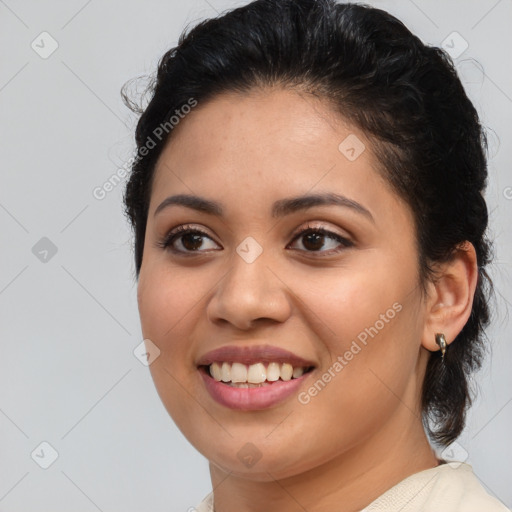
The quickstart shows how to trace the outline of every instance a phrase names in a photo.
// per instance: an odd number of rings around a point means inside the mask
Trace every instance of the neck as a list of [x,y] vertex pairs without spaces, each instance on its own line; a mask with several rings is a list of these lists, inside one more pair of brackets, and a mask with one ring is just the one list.
[[414,415],[407,407],[401,406],[393,419],[377,431],[374,436],[363,444],[354,447],[303,473],[282,479],[269,477],[267,481],[255,481],[246,476],[236,476],[215,465],[210,464],[210,470],[214,492],[215,512],[237,512],[241,510],[252,512],[264,510],[268,512],[328,512],[335,510],[342,512],[353,512],[362,510],[387,490],[414,473],[437,466],[438,460],[427,439],[419,416]]

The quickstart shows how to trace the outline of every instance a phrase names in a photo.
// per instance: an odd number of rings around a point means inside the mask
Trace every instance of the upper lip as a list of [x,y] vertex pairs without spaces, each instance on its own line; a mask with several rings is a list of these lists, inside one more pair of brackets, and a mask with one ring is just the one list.
[[197,366],[209,365],[215,362],[237,362],[249,365],[261,362],[269,362],[288,363],[295,367],[308,367],[315,366],[315,363],[307,360],[287,350],[273,346],[268,345],[246,346],[241,346],[229,345],[211,351],[201,356],[197,362]]

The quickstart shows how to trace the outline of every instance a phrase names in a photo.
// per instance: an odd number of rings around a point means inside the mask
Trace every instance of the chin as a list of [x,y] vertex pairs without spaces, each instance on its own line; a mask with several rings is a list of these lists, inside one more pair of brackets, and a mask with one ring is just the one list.
[[211,441],[205,441],[205,447],[194,445],[208,460],[210,464],[231,475],[254,481],[267,482],[295,476],[315,466],[315,461],[311,460],[305,454],[294,451],[293,456],[290,456],[290,451],[282,446],[276,447],[269,445],[265,448],[259,449],[250,442],[242,444],[241,448],[235,449],[235,443],[233,439],[226,445],[217,445],[217,451],[212,451]]

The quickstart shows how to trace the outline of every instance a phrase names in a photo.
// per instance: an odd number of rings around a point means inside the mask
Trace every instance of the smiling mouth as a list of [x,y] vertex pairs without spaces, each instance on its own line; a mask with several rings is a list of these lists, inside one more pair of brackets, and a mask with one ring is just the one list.
[[250,365],[237,362],[218,361],[208,365],[201,365],[199,368],[205,373],[216,381],[231,387],[242,388],[255,388],[259,387],[270,386],[277,382],[285,382],[297,379],[310,372],[315,368],[312,366],[293,366],[289,363],[269,362],[260,362]]

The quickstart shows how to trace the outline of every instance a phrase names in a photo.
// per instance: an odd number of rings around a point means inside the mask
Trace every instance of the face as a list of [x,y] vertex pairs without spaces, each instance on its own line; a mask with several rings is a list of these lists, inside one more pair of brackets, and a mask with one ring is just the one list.
[[[149,367],[161,400],[183,434],[214,466],[259,480],[297,475],[341,457],[350,457],[372,444],[372,452],[387,447],[394,424],[403,427],[414,415],[423,376],[420,341],[424,321],[412,213],[382,178],[370,142],[361,131],[346,123],[321,100],[289,90],[275,89],[244,94],[227,93],[195,108],[177,127],[157,163],[150,201],[143,260],[139,278],[138,299],[143,335],[161,351]],[[165,199],[179,195],[196,196],[208,202],[196,207]],[[252,384],[230,384],[230,379],[246,381],[246,371]],[[317,199],[289,201],[308,195]]]

